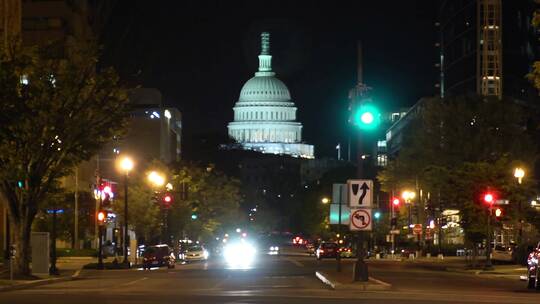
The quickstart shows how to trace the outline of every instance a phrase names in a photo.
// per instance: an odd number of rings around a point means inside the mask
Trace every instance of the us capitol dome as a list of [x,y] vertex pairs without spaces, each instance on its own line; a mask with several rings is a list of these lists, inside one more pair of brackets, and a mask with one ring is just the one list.
[[294,157],[309,158],[314,158],[314,146],[302,143],[302,124],[296,121],[296,108],[286,85],[280,80],[276,78],[271,66],[270,43],[270,34],[264,31],[261,35],[261,53],[259,57],[259,68],[255,75],[245,83],[241,90],[239,98],[234,107],[234,121],[228,124],[228,134],[244,149],[265,153],[289,155]]

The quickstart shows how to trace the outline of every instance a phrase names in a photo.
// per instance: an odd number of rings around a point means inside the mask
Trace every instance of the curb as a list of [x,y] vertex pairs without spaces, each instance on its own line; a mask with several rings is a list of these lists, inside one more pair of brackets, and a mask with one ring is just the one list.
[[19,284],[12,285],[0,287],[0,292],[4,292],[8,291],[19,290],[35,287],[51,284],[59,282],[62,282],[74,280],[78,278],[82,269],[78,269],[73,275],[69,276],[62,277],[56,278],[50,278],[39,280],[32,281]]
[[327,274],[321,271],[316,271],[315,274],[318,279],[323,283],[327,285],[333,290],[351,290],[374,291],[378,291],[387,290],[391,289],[392,285],[386,282],[370,277],[368,282],[360,282],[347,284],[343,284],[338,282],[334,280]]

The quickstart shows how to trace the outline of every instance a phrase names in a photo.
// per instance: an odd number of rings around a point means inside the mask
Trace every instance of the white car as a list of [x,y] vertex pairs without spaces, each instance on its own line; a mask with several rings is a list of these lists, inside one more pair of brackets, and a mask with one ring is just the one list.
[[202,246],[200,245],[190,245],[186,250],[184,253],[184,259],[186,262],[193,261],[200,261],[207,260],[209,255],[208,251]]

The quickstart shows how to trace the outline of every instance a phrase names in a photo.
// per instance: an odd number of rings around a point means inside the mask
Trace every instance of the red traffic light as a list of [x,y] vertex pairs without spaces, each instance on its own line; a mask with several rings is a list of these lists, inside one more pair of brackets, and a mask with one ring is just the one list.
[[400,202],[399,198],[393,198],[392,200],[392,204],[395,206],[399,206]]
[[486,193],[484,196],[484,202],[486,202],[488,204],[492,204],[494,202],[494,198],[493,194],[489,193]]
[[162,198],[162,200],[164,208],[169,208],[171,207],[173,202],[173,198],[171,194],[167,193]]

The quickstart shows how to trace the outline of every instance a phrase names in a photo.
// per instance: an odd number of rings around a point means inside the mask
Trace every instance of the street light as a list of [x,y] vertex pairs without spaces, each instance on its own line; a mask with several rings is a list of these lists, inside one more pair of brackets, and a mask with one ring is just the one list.
[[[521,200],[518,201],[519,215],[520,218],[519,221],[518,243],[521,245],[523,232],[523,220],[521,219],[522,211]],[[522,183],[522,180],[525,175],[525,171],[521,167],[517,167],[514,171],[514,176],[517,180],[519,185],[520,184]]]
[[410,200],[414,199],[416,194],[414,193],[416,192],[412,191],[404,190],[402,194],[402,198],[404,199],[406,203],[410,203]]
[[330,199],[326,197],[322,198],[321,202],[324,204],[328,204],[330,201]]
[[402,192],[402,197],[407,205],[408,205],[408,224],[409,234],[410,232],[412,223],[411,212],[411,200],[415,198],[415,194],[416,195],[414,191],[410,191],[406,190]]
[[514,177],[518,179],[518,183],[521,184],[522,182],[523,177],[525,176],[525,172],[522,168],[518,167],[514,169]]
[[148,175],[148,179],[150,183],[157,187],[162,187],[165,183],[165,177],[161,174],[155,171],[151,171]]
[[124,201],[124,239],[123,237],[124,246],[123,250],[124,255],[124,259],[123,263],[129,265],[128,256],[128,241],[127,243],[128,235],[128,178],[129,172],[134,168],[134,162],[129,156],[125,156],[119,161],[120,167],[124,174],[124,188],[125,192]]

